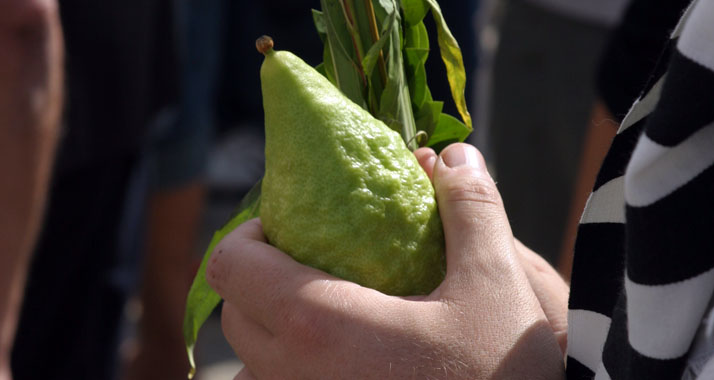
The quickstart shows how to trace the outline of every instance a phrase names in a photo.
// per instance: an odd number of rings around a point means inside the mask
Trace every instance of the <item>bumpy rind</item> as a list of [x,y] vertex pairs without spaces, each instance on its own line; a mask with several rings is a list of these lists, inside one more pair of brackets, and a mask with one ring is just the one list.
[[334,275],[392,295],[428,294],[442,281],[445,273],[444,237],[431,183],[398,134],[345,97],[326,79],[290,52],[278,51],[265,58],[261,71],[266,130],[266,173],[263,181],[261,215],[265,233],[271,243],[303,263],[323,270]]

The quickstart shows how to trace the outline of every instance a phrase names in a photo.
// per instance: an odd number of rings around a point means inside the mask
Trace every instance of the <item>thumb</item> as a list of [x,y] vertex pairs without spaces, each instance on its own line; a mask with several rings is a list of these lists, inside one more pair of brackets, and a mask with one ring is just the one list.
[[445,283],[456,280],[461,286],[469,278],[491,275],[497,276],[505,270],[511,269],[514,261],[513,237],[500,195],[493,180],[488,172],[483,158],[479,151],[471,145],[461,143],[451,145],[444,149],[435,163],[433,177],[437,201],[445,233],[447,264],[447,276]]

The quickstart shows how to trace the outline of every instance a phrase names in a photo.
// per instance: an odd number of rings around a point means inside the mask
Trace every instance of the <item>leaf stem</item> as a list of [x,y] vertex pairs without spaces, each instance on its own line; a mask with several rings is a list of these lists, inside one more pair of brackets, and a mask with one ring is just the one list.
[[264,35],[263,35],[256,40],[256,47],[258,51],[264,55],[270,54],[268,53],[272,51],[272,50],[274,46],[274,42],[270,36]]
[[362,60],[364,55],[361,38],[353,15],[355,14],[353,0],[341,0],[340,3],[342,7],[348,29],[350,33],[357,57],[357,68],[364,85],[367,86],[367,80],[365,74],[362,69]]
[[[369,15],[369,21],[370,31],[373,43],[377,43],[380,39],[379,32],[377,25],[375,11],[371,0],[364,0],[364,4],[367,11]],[[386,63],[384,57],[383,51],[381,49],[379,53],[378,63],[381,81],[382,85],[385,86],[387,77],[386,68]]]

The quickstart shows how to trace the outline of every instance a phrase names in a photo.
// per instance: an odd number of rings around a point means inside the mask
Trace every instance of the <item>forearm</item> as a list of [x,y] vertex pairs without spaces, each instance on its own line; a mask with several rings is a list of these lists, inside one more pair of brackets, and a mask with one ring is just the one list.
[[59,22],[55,2],[47,1],[11,0],[0,3],[0,48],[3,52],[3,58],[0,62],[0,177],[2,181],[0,188],[0,204],[3,210],[0,216],[0,359],[5,360],[8,356],[14,335],[14,331],[30,254],[39,226],[58,133],[61,108],[62,72],[62,46]]
[[143,314],[141,324],[141,341],[139,355],[131,366],[127,378],[139,380],[148,379],[166,379],[184,377],[189,369],[182,334],[182,326],[186,297],[190,284],[190,266],[193,250],[195,246],[203,206],[204,186],[197,181],[182,188],[157,192],[150,198],[149,213],[149,229],[142,292]]
[[575,182],[571,204],[562,246],[558,269],[565,279],[569,281],[573,257],[573,251],[578,224],[588,198],[592,190],[601,165],[619,126],[602,101],[598,101],[594,105],[591,118],[583,145],[577,177]]

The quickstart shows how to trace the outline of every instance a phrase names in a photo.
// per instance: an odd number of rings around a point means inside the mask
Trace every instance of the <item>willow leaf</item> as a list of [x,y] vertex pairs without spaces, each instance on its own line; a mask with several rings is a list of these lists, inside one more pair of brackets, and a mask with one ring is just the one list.
[[352,26],[353,30],[351,31],[359,59],[363,61],[370,46],[374,43],[371,28],[372,28],[371,23],[372,14],[366,6],[366,2],[363,0],[341,0],[350,11],[350,15],[353,22]]
[[215,232],[202,260],[201,264],[190,289],[187,300],[183,326],[183,334],[191,367],[189,379],[195,375],[196,366],[194,356],[194,349],[199,330],[221,300],[220,296],[211,288],[206,279],[206,266],[215,247],[222,239],[241,224],[250,219],[257,217],[259,213],[261,188],[262,179],[248,192],[241,202],[234,216],[219,231]]
[[[423,22],[420,22],[415,25],[405,28],[404,37],[405,43],[404,50],[416,50],[423,51],[427,53],[429,52],[430,48],[428,32]],[[422,64],[426,62],[426,56],[419,60]]]
[[378,0],[375,9],[375,11],[380,10],[384,12],[381,16],[389,15],[397,9],[397,4],[393,1],[395,0]]
[[397,12],[392,12],[384,24],[378,41],[371,46],[362,61],[362,65],[365,73],[372,73],[374,70],[379,58],[381,51],[389,40],[392,30],[398,27],[397,20]]
[[[354,43],[344,16],[344,11],[340,2],[335,1],[321,0],[323,18],[327,33],[326,54],[331,55],[329,60],[332,65],[332,69],[326,69],[326,73],[334,75],[334,84],[351,100],[362,107],[368,109],[365,99],[365,86],[364,79],[361,72],[361,63],[355,56]],[[325,60],[326,65],[328,60]]]
[[[399,132],[410,149],[415,150],[417,146],[413,138],[416,133],[416,126],[406,77],[402,52],[402,42],[400,30],[401,19],[399,15],[395,0],[391,0],[393,13],[397,19],[395,26],[390,29],[389,40],[385,48],[387,71],[387,82],[380,101],[380,108],[378,118],[393,129]],[[384,11],[381,5],[376,7]]]
[[429,10],[429,6],[425,2],[424,0],[401,0],[401,5],[402,11],[404,15],[404,21],[407,27],[416,25],[424,19]]
[[436,0],[424,0],[429,6],[437,26],[438,42],[442,59],[446,67],[447,75],[453,99],[466,127],[470,130],[472,129],[472,121],[466,105],[465,95],[466,75],[461,51],[457,42],[448,27],[445,21],[439,5]]
[[332,55],[330,45],[328,40],[326,39],[324,43],[323,58],[323,70],[326,76],[330,82],[337,86],[337,80],[335,72],[335,66],[332,60]]
[[405,43],[404,50],[405,69],[410,91],[411,98],[413,105],[418,109],[413,112],[417,114],[419,109],[422,107],[427,99],[427,83],[425,65],[429,52],[429,42],[426,28],[422,21],[416,25],[405,29],[404,36]]
[[327,37],[327,28],[325,24],[324,16],[322,12],[318,10],[312,9],[313,22],[318,33],[318,34],[324,44]]

